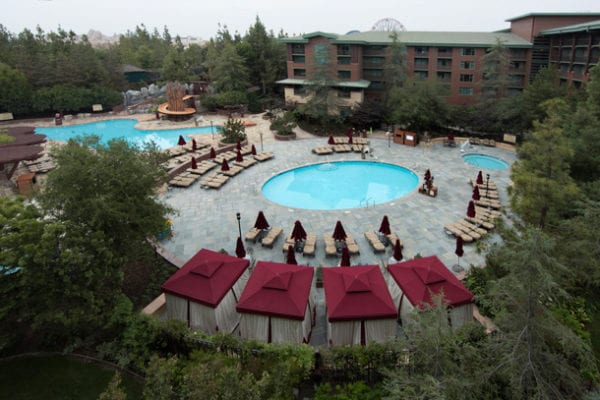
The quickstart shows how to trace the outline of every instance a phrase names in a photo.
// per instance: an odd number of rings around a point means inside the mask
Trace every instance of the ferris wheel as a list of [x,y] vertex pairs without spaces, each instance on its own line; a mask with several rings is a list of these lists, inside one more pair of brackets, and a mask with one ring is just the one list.
[[405,26],[399,21],[395,19],[391,18],[384,18],[379,20],[373,25],[372,30],[375,31],[393,32],[394,31],[406,31]]

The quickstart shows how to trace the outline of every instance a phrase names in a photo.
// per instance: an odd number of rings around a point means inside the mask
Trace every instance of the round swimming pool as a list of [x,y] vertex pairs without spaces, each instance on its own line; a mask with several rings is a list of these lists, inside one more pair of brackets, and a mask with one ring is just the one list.
[[462,156],[463,160],[468,163],[475,166],[485,169],[496,170],[500,170],[508,168],[509,164],[505,161],[501,159],[492,156],[480,154],[472,153],[470,154],[466,154]]
[[262,193],[268,199],[276,203],[289,207],[316,210],[333,210],[357,208],[387,202],[405,195],[414,190],[418,185],[419,180],[416,174],[403,167],[385,163],[361,161],[337,161],[337,162],[314,164],[293,169],[279,174],[269,179],[262,187]]
[[161,149],[177,146],[179,135],[198,134],[210,134],[212,129],[214,133],[218,133],[220,128],[216,126],[212,127],[205,127],[159,130],[141,130],[134,128],[138,121],[131,119],[115,119],[83,124],[54,127],[44,127],[36,128],[37,133],[45,134],[51,140],[66,141],[77,136],[92,135],[96,135],[100,137],[100,142],[105,144],[110,140],[116,138],[124,138],[129,142],[141,146],[146,142],[153,141]]

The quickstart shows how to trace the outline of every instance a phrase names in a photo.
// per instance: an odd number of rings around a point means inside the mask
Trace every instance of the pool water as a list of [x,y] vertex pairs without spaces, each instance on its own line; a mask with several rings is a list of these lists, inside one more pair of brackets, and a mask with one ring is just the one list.
[[152,141],[161,149],[169,148],[177,145],[179,135],[184,136],[190,134],[210,134],[212,129],[214,133],[218,133],[220,128],[215,126],[211,127],[185,128],[179,129],[157,130],[141,130],[134,128],[138,121],[130,119],[119,119],[115,120],[108,120],[84,124],[54,127],[42,127],[34,129],[38,133],[45,134],[51,140],[62,141],[66,141],[77,136],[92,135],[96,135],[100,137],[100,142],[105,144],[112,139],[117,138],[125,138],[129,143],[141,146],[145,143]]
[[496,170],[500,170],[508,168],[509,164],[505,161],[501,159],[492,156],[472,153],[473,154],[466,154],[462,156],[464,161],[472,165],[485,169]]
[[287,207],[316,210],[333,210],[359,208],[387,202],[408,194],[416,188],[419,180],[416,174],[403,167],[386,163],[359,161],[340,161],[328,163],[314,164],[293,169],[279,174],[269,179],[262,187],[262,193],[269,200]]

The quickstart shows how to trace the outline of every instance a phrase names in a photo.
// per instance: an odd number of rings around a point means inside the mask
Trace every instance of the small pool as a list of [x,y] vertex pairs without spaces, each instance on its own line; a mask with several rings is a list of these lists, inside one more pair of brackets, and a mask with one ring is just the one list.
[[130,119],[116,119],[84,124],[54,127],[42,127],[34,129],[38,133],[45,134],[51,140],[62,141],[66,141],[77,136],[92,135],[96,135],[100,137],[100,142],[105,144],[112,139],[117,138],[124,138],[129,142],[141,146],[145,143],[153,140],[159,148],[163,149],[176,146],[180,135],[184,136],[190,134],[210,134],[212,129],[214,133],[218,133],[220,128],[215,126],[211,127],[185,128],[179,129],[157,130],[141,130],[134,128],[138,121]]
[[269,200],[287,207],[316,210],[333,210],[359,208],[387,202],[408,194],[418,186],[419,179],[415,173],[403,167],[386,163],[359,161],[340,161],[336,162],[315,164],[296,168],[279,174],[269,179],[262,187],[262,193]]
[[509,164],[505,161],[496,157],[480,154],[470,153],[472,154],[466,154],[462,156],[463,160],[468,163],[475,166],[485,169],[496,170],[500,170],[508,168]]

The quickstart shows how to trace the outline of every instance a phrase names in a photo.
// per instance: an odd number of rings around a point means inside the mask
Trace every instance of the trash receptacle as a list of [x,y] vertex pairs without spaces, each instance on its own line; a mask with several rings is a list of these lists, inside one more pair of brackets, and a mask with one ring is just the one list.
[[33,192],[37,189],[37,183],[35,173],[27,173],[18,176],[16,180],[19,193],[20,194],[27,197],[31,197]]
[[394,139],[393,137],[394,143],[403,144],[404,142],[404,133],[402,130],[398,129],[397,128],[394,132]]

